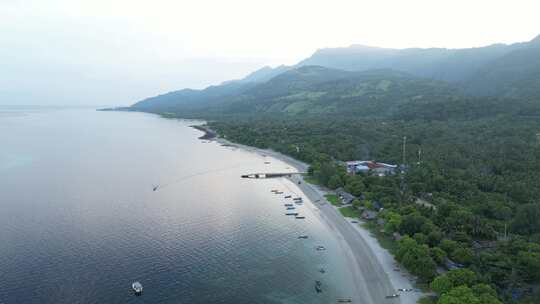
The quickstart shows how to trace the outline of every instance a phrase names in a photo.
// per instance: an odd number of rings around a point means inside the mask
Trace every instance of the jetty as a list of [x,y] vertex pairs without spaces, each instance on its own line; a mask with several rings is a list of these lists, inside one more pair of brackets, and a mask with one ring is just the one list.
[[265,173],[253,173],[245,174],[241,175],[241,178],[251,178],[255,179],[266,178],[272,178],[287,177],[291,177],[294,175],[305,174],[305,172],[294,172],[276,173],[269,172]]

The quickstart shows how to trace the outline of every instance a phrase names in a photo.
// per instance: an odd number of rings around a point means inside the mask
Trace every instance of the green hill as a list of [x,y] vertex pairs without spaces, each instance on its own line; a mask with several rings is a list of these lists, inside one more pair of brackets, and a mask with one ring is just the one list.
[[492,96],[517,97],[529,97],[540,96],[540,35],[524,47],[515,50],[491,62],[482,68],[465,83],[468,91],[477,95]]
[[417,78],[408,74],[389,70],[379,70],[363,72],[353,72],[326,68],[319,66],[305,66],[291,70],[279,75],[265,83],[260,84],[246,91],[238,98],[224,106],[222,110],[226,113],[279,113],[291,115],[312,114],[368,115],[382,116],[392,112],[396,105],[415,99],[437,98],[456,94],[454,89],[450,86],[441,82]]
[[456,49],[430,48],[391,49],[371,47],[356,45],[344,48],[338,48],[320,49],[310,57],[302,61],[297,65],[316,65],[353,71],[363,71],[373,69],[390,69],[406,72],[416,76],[449,82],[464,86],[469,93],[478,95],[507,96],[527,96],[540,94],[540,90],[538,86],[540,71],[540,36],[528,42],[508,45],[498,44],[478,48]]
[[346,48],[321,49],[308,58],[293,66],[264,67],[239,80],[228,81],[202,90],[185,89],[145,99],[133,105],[130,110],[154,112],[170,112],[186,116],[198,116],[210,114],[282,113],[291,115],[304,114],[340,113],[357,114],[367,111],[381,113],[393,112],[394,106],[413,98],[420,99],[438,99],[442,96],[467,94],[475,96],[518,97],[530,97],[540,96],[540,36],[528,42],[508,45],[500,44],[477,48],[461,49],[430,48],[390,49],[354,45]]
[[413,100],[434,99],[456,95],[458,91],[453,87],[442,82],[418,78],[406,73],[389,70],[379,70],[360,72],[354,72],[315,66],[302,66],[281,73],[267,81],[260,83],[237,81],[201,90],[185,90],[173,92],[144,100],[134,105],[133,110],[156,112],[170,112],[186,116],[198,116],[224,114],[273,114],[296,115],[314,114],[367,115],[383,116],[392,112],[397,105]]
[[134,111],[138,111],[160,113],[166,112],[173,113],[192,112],[199,111],[219,103],[224,99],[240,94],[257,84],[253,82],[232,81],[221,85],[208,87],[202,90],[185,89],[171,92],[153,97],[147,98],[132,105],[129,109]]

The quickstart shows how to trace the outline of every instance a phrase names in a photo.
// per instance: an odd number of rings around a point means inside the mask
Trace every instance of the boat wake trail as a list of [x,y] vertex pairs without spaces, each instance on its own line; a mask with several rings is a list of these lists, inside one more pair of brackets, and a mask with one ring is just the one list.
[[259,163],[261,161],[256,161],[254,162],[246,162],[238,163],[233,165],[199,172],[183,176],[175,180],[162,184],[157,184],[152,187],[153,191],[158,191],[162,189],[188,180],[197,177],[202,176],[213,173],[219,172],[226,171],[243,166],[255,163]]

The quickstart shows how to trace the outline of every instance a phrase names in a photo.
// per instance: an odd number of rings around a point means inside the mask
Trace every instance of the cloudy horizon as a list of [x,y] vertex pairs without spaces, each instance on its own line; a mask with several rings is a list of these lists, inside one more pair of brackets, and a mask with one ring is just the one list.
[[[328,47],[344,47],[355,44],[393,48],[426,47],[460,48],[477,47],[498,43],[512,43],[528,41],[540,34],[540,22],[536,16],[539,6],[535,1],[519,1],[520,5],[506,1],[454,1],[450,3],[416,0],[403,3],[392,1],[296,1],[292,3],[285,1],[153,1],[69,1],[65,0],[37,1],[1,0],[0,8],[0,104],[16,104],[128,105],[146,97],[184,88],[201,88],[228,80],[240,78],[265,65],[293,64],[309,56],[318,49]],[[398,24],[398,29],[387,24]]]

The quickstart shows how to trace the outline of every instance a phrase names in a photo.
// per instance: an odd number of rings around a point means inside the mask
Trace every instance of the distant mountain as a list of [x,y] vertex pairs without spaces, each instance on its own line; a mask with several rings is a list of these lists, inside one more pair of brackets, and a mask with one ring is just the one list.
[[382,116],[390,114],[398,105],[414,100],[435,99],[456,95],[456,88],[439,81],[418,78],[406,73],[389,70],[377,70],[362,72],[345,71],[317,66],[302,66],[282,73],[265,82],[258,83],[252,82],[234,82],[197,91],[191,90],[183,90],[147,99],[134,105],[133,110],[156,112],[171,112],[186,116],[200,116],[220,114],[270,114],[299,115],[304,114],[318,115],[322,114],[359,115]]
[[318,50],[310,57],[300,62],[299,65],[316,65],[354,71],[361,71],[373,69],[392,69],[407,72],[417,76],[452,82],[459,82],[469,77],[478,71],[482,66],[515,50],[522,48],[525,44],[517,44],[509,45],[498,44],[485,47],[465,49],[453,49],[433,48],[423,49],[419,48],[401,49],[388,49],[355,45],[345,48],[334,48]]
[[239,81],[246,82],[265,82],[278,75],[292,68],[293,67],[282,65],[279,66],[274,68],[267,66],[266,66],[256,71],[251,73],[244,78]]
[[153,97],[147,98],[134,104],[129,108],[132,110],[150,112],[169,112],[192,111],[199,110],[217,104],[222,100],[242,93],[257,84],[253,82],[232,81],[221,85],[211,86],[201,90],[185,89],[171,92]]
[[308,114],[318,114],[364,115],[368,112],[373,116],[383,116],[392,112],[395,106],[412,100],[447,97],[451,95],[456,95],[457,90],[453,87],[442,82],[431,80],[422,79],[406,73],[389,70],[377,70],[362,72],[353,72],[327,68],[319,66],[303,66],[283,73],[246,91],[239,97],[224,105],[222,110],[227,113],[279,113],[291,115]]
[[511,97],[540,97],[540,35],[533,40],[525,45],[494,60],[480,69],[464,83],[468,91],[477,95]]
[[469,93],[476,95],[510,96],[514,97],[540,95],[540,89],[538,85],[540,81],[540,53],[539,49],[540,41],[540,35],[529,42],[508,45],[502,44],[496,44],[484,47],[463,49],[452,49],[434,48],[422,49],[418,48],[402,49],[391,49],[354,45],[344,48],[332,48],[319,50],[310,57],[302,61],[297,65],[318,65],[352,71],[363,71],[373,69],[391,69],[406,72],[421,77],[455,83],[466,88]]
[[292,114],[305,113],[342,112],[348,114],[347,107],[369,106],[374,109],[376,104],[375,100],[386,100],[377,104],[380,111],[392,98],[395,104],[415,96],[437,96],[464,95],[506,97],[540,97],[540,36],[528,42],[508,45],[498,44],[478,48],[456,49],[428,48],[392,49],[355,45],[344,48],[319,49],[310,57],[293,66],[264,67],[248,75],[242,79],[230,81],[201,90],[186,89],[148,98],[133,105],[131,109],[141,111],[187,113],[228,113],[282,112]]
[[275,68],[266,66],[252,73],[241,79],[237,80],[226,81],[219,85],[211,86],[201,90],[185,89],[174,91],[142,100],[131,106],[131,110],[153,112],[166,112],[193,111],[211,106],[233,96],[240,94],[259,83],[264,82],[283,72],[288,70],[290,67],[282,65]]

